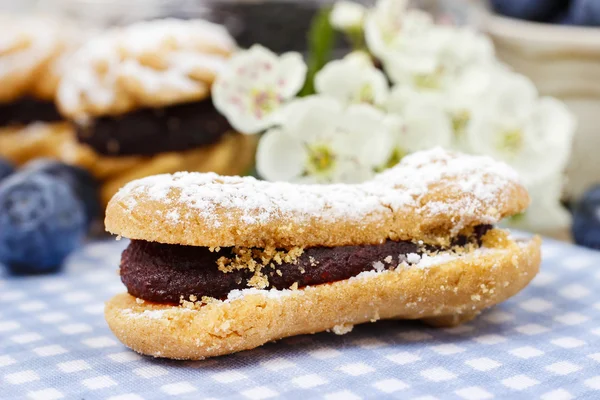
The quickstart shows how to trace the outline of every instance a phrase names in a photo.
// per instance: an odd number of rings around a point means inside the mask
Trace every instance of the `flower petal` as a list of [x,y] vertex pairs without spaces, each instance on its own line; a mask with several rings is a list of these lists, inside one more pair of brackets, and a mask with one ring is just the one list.
[[307,143],[328,140],[335,128],[335,122],[342,112],[342,105],[334,99],[329,97],[317,95],[305,97],[304,98],[296,99],[289,103],[285,110],[286,116],[284,123],[287,132]]
[[374,167],[383,163],[388,159],[393,149],[393,138],[388,125],[385,122],[385,116],[382,112],[371,106],[363,104],[349,106],[337,123],[337,134],[331,139],[332,146],[336,152],[346,157],[355,159],[359,164]]
[[291,98],[301,90],[305,82],[307,70],[307,66],[304,61],[300,53],[294,52],[289,52],[282,55],[278,67],[278,81],[276,82],[279,88],[278,91],[285,100]]
[[344,31],[361,29],[366,12],[366,8],[360,4],[349,1],[337,1],[333,7],[329,17],[330,23],[336,29]]
[[511,226],[535,232],[550,234],[562,231],[570,226],[571,222],[571,217],[569,213],[561,204],[562,191],[564,179],[561,173],[556,173],[541,181],[527,187],[532,200],[530,207],[522,216],[508,221]]
[[375,174],[374,170],[372,166],[359,163],[346,159],[341,159],[336,164],[335,170],[332,173],[331,178],[331,182],[336,183],[345,183],[349,184],[365,182],[373,178]]
[[279,119],[277,114],[281,109],[284,100],[295,95],[303,85],[307,68],[300,55],[296,53],[287,53],[280,58],[269,50],[259,45],[254,45],[248,50],[237,53],[229,60],[228,67],[218,75],[212,87],[212,96],[215,106],[229,121],[235,129],[242,133],[251,134],[259,132],[274,125]]
[[371,64],[370,65],[355,57],[329,62],[322,70],[318,72],[315,78],[315,87],[318,93],[333,97],[345,104],[358,103],[362,102],[372,104],[381,105],[386,101],[388,92],[388,84],[385,75]]
[[279,128],[273,128],[265,133],[261,138],[258,145],[256,157],[256,164],[258,173],[265,179],[272,181],[293,181],[303,174],[307,155],[305,147],[299,140],[285,133],[285,131]]

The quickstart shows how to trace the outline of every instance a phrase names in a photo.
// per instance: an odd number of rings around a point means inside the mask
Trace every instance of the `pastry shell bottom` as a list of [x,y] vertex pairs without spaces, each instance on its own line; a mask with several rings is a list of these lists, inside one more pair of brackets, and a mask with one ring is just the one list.
[[421,320],[434,326],[450,326],[470,320],[482,311],[515,295],[529,283],[537,273],[540,265],[540,237],[527,240],[510,239],[492,247],[485,247],[463,256],[444,260],[438,264],[425,267],[414,266],[370,274],[341,281],[296,290],[276,291],[257,291],[224,301],[214,301],[195,309],[144,302],[126,294],[115,295],[106,305],[105,316],[109,326],[120,341],[137,352],[156,357],[197,360],[255,348],[271,341],[291,336],[331,330],[342,333],[353,325],[385,319],[400,319]]

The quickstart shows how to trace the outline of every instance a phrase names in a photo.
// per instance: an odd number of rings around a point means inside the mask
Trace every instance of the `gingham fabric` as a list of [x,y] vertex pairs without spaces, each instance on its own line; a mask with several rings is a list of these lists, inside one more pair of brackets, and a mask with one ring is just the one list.
[[273,398],[302,399],[322,398],[347,400],[364,398],[453,399],[477,400],[494,398],[559,400],[600,398],[600,253],[548,240],[545,244],[542,271],[528,288],[511,300],[485,313],[476,321],[451,329],[432,329],[415,322],[388,321],[360,326],[344,337],[327,333],[286,339],[255,350],[200,362],[176,362],[143,357],[127,349],[112,335],[103,318],[103,301],[124,289],[116,273],[116,267],[125,242],[99,242],[88,245],[69,260],[65,272],[57,275],[23,278],[0,276],[0,399],[110,399],[114,400],[227,398],[256,400]]

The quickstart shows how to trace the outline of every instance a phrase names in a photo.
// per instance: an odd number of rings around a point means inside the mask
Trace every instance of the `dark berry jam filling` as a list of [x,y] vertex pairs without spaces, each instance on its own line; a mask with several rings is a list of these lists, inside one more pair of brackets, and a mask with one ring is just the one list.
[[[233,248],[223,248],[217,251],[202,247],[163,244],[137,240],[133,240],[123,253],[120,269],[121,278],[131,295],[146,300],[159,303],[178,303],[182,297],[187,300],[191,295],[199,299],[205,296],[220,299],[226,298],[231,290],[248,288],[257,275],[256,269],[243,268],[225,272],[219,268],[220,257],[233,258],[235,252]],[[388,241],[378,245],[371,245],[307,248],[290,263],[285,260],[271,261],[259,269],[265,288],[286,289],[296,284],[298,288],[344,280],[366,271],[392,269],[405,261],[411,263],[424,253],[445,250],[439,247],[419,245],[410,241]],[[480,245],[482,236],[492,227],[479,225],[470,237],[457,237],[452,244],[456,246],[463,246],[469,243]]]
[[0,103],[0,127],[25,125],[36,122],[57,122],[63,120],[55,105],[52,101],[41,100],[30,97],[24,97],[15,101],[8,103]]
[[136,110],[119,116],[98,117],[84,124],[77,124],[77,137],[79,141],[92,147],[97,153],[108,156],[149,156],[166,152],[175,152],[188,150],[216,143],[231,127],[225,117],[218,113],[210,98],[203,101],[175,105],[163,108],[148,108]]

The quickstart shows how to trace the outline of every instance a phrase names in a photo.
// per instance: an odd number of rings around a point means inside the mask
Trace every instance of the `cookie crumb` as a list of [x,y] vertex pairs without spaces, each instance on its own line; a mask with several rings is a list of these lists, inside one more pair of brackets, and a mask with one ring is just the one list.
[[417,264],[421,260],[421,256],[419,254],[415,253],[410,253],[406,255],[406,259],[408,263],[413,264]]
[[248,281],[248,285],[259,289],[263,289],[269,286],[269,282],[267,276],[264,276],[266,275],[260,273],[260,271],[256,271],[258,272]]
[[[284,262],[294,264],[298,263],[298,258],[303,254],[304,249],[300,247],[295,247],[289,250],[278,250],[273,247],[269,247],[262,249],[256,248],[233,247],[229,256],[221,256],[216,262],[219,270],[224,273],[228,273],[237,270],[246,269],[255,274],[248,281],[248,285],[255,288],[264,289],[270,285],[268,278],[262,271],[263,267],[270,267],[275,270],[276,265],[282,265]],[[282,276],[281,271],[277,274]]]
[[331,330],[334,334],[339,335],[344,335],[351,332],[353,329],[354,325],[350,324],[338,324],[340,325],[335,325]]

